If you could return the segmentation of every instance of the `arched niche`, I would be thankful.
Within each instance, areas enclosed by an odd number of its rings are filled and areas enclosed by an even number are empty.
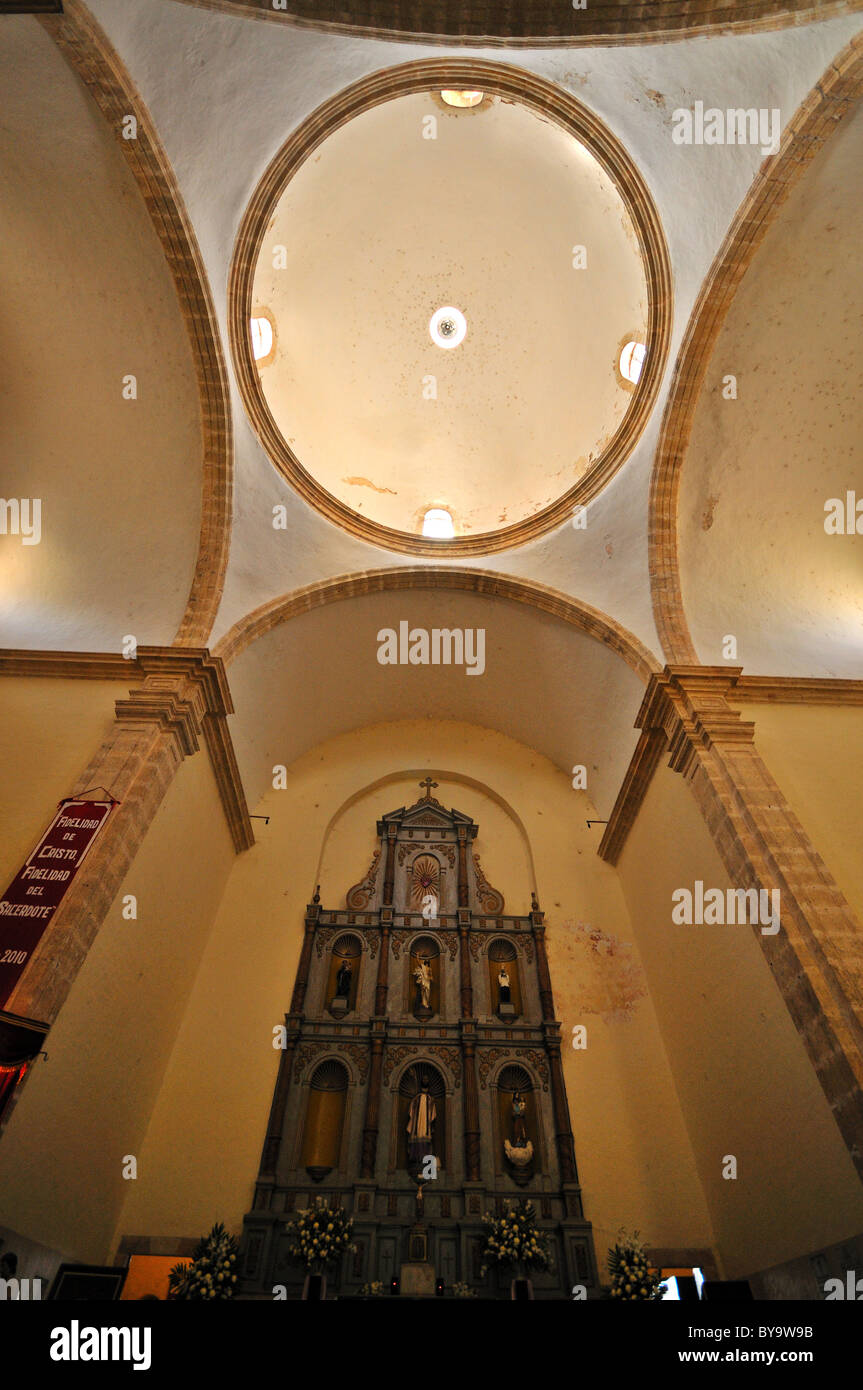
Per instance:
[[[432,934],[424,935],[413,938],[410,944],[407,960],[406,989],[406,1012],[413,1013],[416,1018],[426,1019],[441,1014],[443,998],[442,963],[440,944]],[[424,1005],[421,985],[417,973],[428,971],[429,982],[428,1005]]]
[[[530,1073],[521,1065],[509,1063],[503,1065],[492,1085],[496,1129],[495,1144],[495,1167],[498,1172],[506,1173],[519,1186],[526,1185],[537,1171],[543,1171],[544,1151],[537,1093]],[[512,1156],[530,1145],[532,1152],[530,1159],[524,1162]]]
[[[358,937],[349,933],[340,936],[334,943],[331,950],[323,1006],[339,1017],[356,1009],[362,958],[362,945]],[[345,993],[345,977],[342,973],[343,967],[347,968],[349,976]]]
[[[409,1149],[408,1126],[412,1101],[422,1093],[424,1079],[428,1080],[428,1094],[434,1106],[435,1113],[432,1131],[430,1152],[436,1157],[438,1170],[447,1168],[447,1114],[445,1082],[438,1068],[430,1062],[421,1060],[406,1067],[400,1078],[393,1108],[396,1128],[394,1137],[395,1167],[413,1173],[422,1169],[422,1162],[416,1163],[416,1155],[412,1156]]]
[[[303,1139],[301,1162],[314,1181],[321,1181],[331,1170],[339,1168],[347,1102],[348,1074],[345,1066],[333,1057],[319,1063],[310,1080]]]
[[[487,958],[491,1012],[496,1013],[503,1019],[519,1017],[523,1012],[520,970],[517,951],[513,942],[504,938],[495,938],[488,947]],[[508,977],[508,1000],[506,999],[507,987],[500,978],[503,973]]]

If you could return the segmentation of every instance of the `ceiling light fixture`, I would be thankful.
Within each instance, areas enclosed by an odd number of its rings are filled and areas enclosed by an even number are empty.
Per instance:
[[[424,513],[422,528],[423,536],[438,539],[449,539],[454,537],[455,533],[453,519],[450,512],[441,508],[431,508]]]
[[[477,106],[482,102],[484,95],[483,91],[443,90],[440,95],[445,104],[457,108],[469,108]]]
[[[438,346],[444,349],[451,349],[456,347],[464,340],[467,330],[467,325],[465,317],[458,309],[451,306],[446,306],[437,310],[429,322],[429,331],[433,342]]]
[[[632,384],[637,384],[640,378],[647,349],[645,344],[630,340],[621,351],[619,362],[621,375]]]
[[[253,317],[250,321],[253,355],[256,362],[268,356],[272,348],[273,340],[273,331],[271,322],[265,317]]]

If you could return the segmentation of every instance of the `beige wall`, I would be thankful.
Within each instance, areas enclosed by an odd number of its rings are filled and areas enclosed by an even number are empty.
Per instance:
[[[234,853],[208,757],[202,750],[182,764],[47,1039],[48,1060],[35,1063],[0,1144],[0,1224],[85,1262],[105,1263],[119,1210],[133,1183],[121,1177],[124,1155],[140,1156],[146,1126]],[[129,893],[137,896],[137,920],[123,919],[123,897]],[[43,821],[51,813],[52,798],[43,794]],[[140,1167],[138,1184],[153,1177]],[[78,682],[92,697],[93,684]]]
[[[706,887],[726,888],[730,882],[686,783],[663,764],[656,773],[619,861],[621,877],[707,1200],[726,1277],[743,1276],[853,1235],[863,1227],[863,1191],[820,1086],[750,926],[674,926],[671,920],[672,892],[702,879]],[[737,1157],[738,1179],[722,1179],[723,1157],[730,1154]]]
[[[742,718],[754,721],[756,746],[816,848],[860,921],[863,925],[863,858],[860,826],[863,797],[863,707],[791,704],[787,705],[758,704],[742,709]]]
[[[0,875],[2,892],[49,825],[60,799],[80,789],[79,779],[113,724],[115,700],[128,696],[129,682],[3,676],[0,681]]]
[[[419,797],[418,781],[430,769],[439,784],[435,796],[475,817],[481,825],[477,845],[488,880],[505,894],[509,911],[525,912],[530,903],[530,855],[548,924],[550,961],[557,1009],[567,1039],[578,1022],[588,1026],[587,1051],[564,1047],[564,1063],[586,1211],[594,1226],[600,1260],[621,1224],[638,1228],[651,1245],[710,1245],[710,1224],[659,1030],[648,998],[617,875],[595,855],[600,829],[584,825],[592,809],[585,793],[572,791],[569,779],[535,752],[491,731],[452,722],[421,720],[369,728],[321,743],[289,768],[288,789],[270,792],[256,809],[272,816],[269,826],[256,822],[259,844],[235,861],[142,1149],[141,1179],[130,1187],[116,1234],[199,1235],[218,1219],[237,1231],[249,1208],[278,1064],[271,1033],[289,1006],[301,939],[304,908],[319,880],[324,906],[337,907],[369,866],[377,816]]]

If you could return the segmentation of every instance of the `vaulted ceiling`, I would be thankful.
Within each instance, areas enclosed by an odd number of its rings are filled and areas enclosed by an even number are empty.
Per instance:
[[[749,5],[744,26],[729,29],[722,6],[644,6],[624,34],[622,7],[594,5],[588,47],[565,41],[466,48],[394,37],[380,9],[367,19],[385,38],[352,33],[337,12],[263,23],[252,5],[161,0],[67,0],[65,18],[4,17],[0,61],[4,244],[2,304],[4,495],[43,498],[43,541],[30,548],[0,537],[0,642],[9,646],[118,650],[126,633],[145,643],[171,642],[187,614],[183,639],[212,647],[260,606],[339,577],[418,566],[486,570],[594,607],[661,661],[672,656],[656,625],[651,481],[697,313],[740,209],[770,177],[759,145],[680,146],[671,138],[675,110],[695,105],[778,109],[782,131],[863,28],[854,5],[801,8]],[[852,256],[859,211],[859,82],[830,115],[837,116],[737,281],[691,399],[675,460],[674,562],[695,658],[715,662],[721,637],[734,632],[748,673],[858,675],[862,569],[852,538],[824,536],[822,502],[851,488],[860,432],[859,289]],[[445,503],[476,535],[540,508],[614,429],[629,398],[614,373],[614,350],[644,314],[643,258],[605,177],[553,123],[502,101],[451,115],[434,106],[444,138],[431,152],[406,134],[429,102],[420,94],[385,99],[390,68],[440,58],[451,64],[452,86],[471,87],[472,65],[494,62],[574,98],[628,154],[659,221],[671,271],[663,296],[670,342],[653,403],[620,465],[589,503],[583,530],[564,517],[543,535],[453,560],[403,552],[355,533],[305,496],[267,454],[238,384],[228,289],[242,223],[270,166],[324,104],[380,76],[381,99],[314,148],[272,214],[293,266],[288,280],[255,285],[275,317],[282,356],[260,370],[282,434],[325,489],[353,509],[410,533],[423,506]],[[345,597],[275,629],[233,662],[240,761],[254,785],[276,752],[381,716],[380,669],[356,637],[401,618],[429,626],[490,624],[496,681],[458,679],[447,692],[428,682],[439,715],[492,723],[568,766],[577,761],[581,730],[592,725],[600,764],[615,771],[630,747],[639,682],[624,659],[544,612],[459,590],[435,601],[408,588],[398,596]],[[460,349],[443,354],[427,340],[427,312],[437,299],[463,301],[470,333]],[[145,120],[135,156],[163,173],[142,177],[105,102],[106,73]],[[452,396],[431,428],[403,380],[424,374],[430,354]],[[579,300],[571,260],[552,261],[562,240],[600,245],[590,293]],[[327,715],[307,697],[297,670],[320,671],[329,659],[341,673]],[[394,673],[389,707],[403,715],[416,694],[413,671]],[[183,256],[156,210],[170,195],[186,240]],[[511,10],[494,37],[513,41],[531,13]],[[727,371],[738,376],[738,400],[720,397]],[[122,377],[136,375],[138,400],[123,400]]]

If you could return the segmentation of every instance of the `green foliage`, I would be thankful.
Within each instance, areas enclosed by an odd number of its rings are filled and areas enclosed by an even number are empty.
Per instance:
[[[615,1244],[608,1251],[608,1266],[611,1279],[610,1297],[630,1301],[650,1301],[662,1298],[663,1283],[657,1270],[651,1270],[644,1247],[640,1240],[638,1230],[630,1237],[622,1227]]]
[[[196,1300],[229,1299],[235,1296],[237,1280],[235,1269],[238,1250],[238,1243],[235,1237],[229,1234],[221,1223],[216,1223],[207,1237],[202,1238],[194,1252],[191,1263],[180,1262],[171,1269],[169,1276],[168,1300]]]
[[[536,1223],[535,1208],[530,1201],[520,1198],[514,1210],[509,1205],[503,1217],[495,1218],[488,1213],[483,1216],[484,1242],[481,1253],[482,1263],[480,1272],[484,1276],[490,1264],[496,1264],[503,1267],[521,1263],[527,1268],[548,1269],[550,1260],[545,1240]]]
[[[297,1214],[286,1226],[285,1231],[289,1238],[288,1252],[291,1259],[305,1265],[307,1269],[319,1262],[323,1265],[334,1262],[346,1251],[353,1251],[357,1248],[350,1242],[354,1223],[341,1208],[331,1210],[325,1206],[323,1198],[318,1197],[314,1205],[306,1208]]]

